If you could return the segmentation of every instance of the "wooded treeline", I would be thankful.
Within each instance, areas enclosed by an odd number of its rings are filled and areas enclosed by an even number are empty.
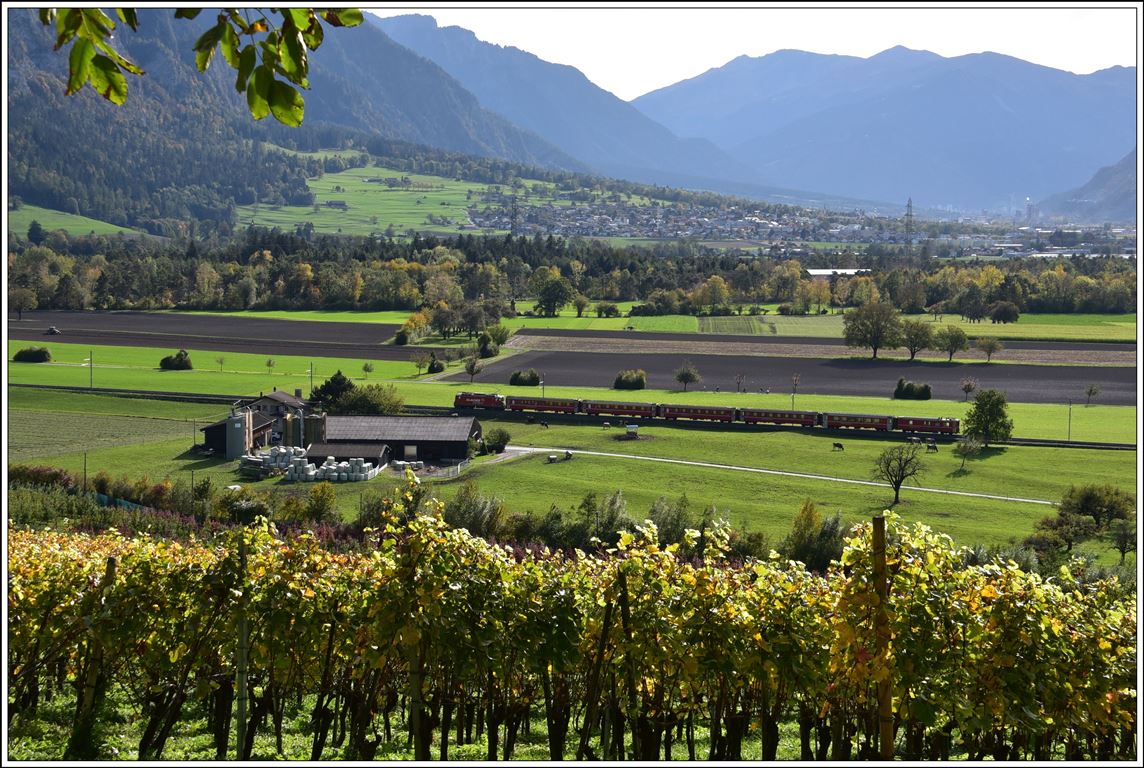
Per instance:
[[[542,297],[546,285],[560,283],[554,299],[566,306],[581,296],[596,302],[639,301],[635,314],[729,314],[766,303],[783,302],[785,311],[803,313],[886,300],[907,314],[932,310],[980,317],[997,302],[1012,302],[1020,312],[1131,312],[1136,310],[1136,261],[1110,257],[1007,260],[1003,262],[937,262],[887,246],[872,246],[861,253],[813,253],[799,259],[776,258],[756,252],[710,250],[686,240],[649,247],[616,247],[601,241],[577,238],[460,235],[446,238],[416,236],[402,241],[386,238],[310,236],[251,227],[225,244],[208,248],[194,241],[160,242],[111,236],[75,238],[41,229],[8,253],[9,298],[12,309],[310,309],[411,310],[478,299],[509,304],[517,299]],[[860,275],[810,279],[803,270],[818,267],[851,267],[871,270]]]

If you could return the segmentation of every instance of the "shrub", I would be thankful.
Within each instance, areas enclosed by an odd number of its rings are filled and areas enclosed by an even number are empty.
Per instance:
[[[403,328],[398,330],[394,337],[394,345],[407,345],[410,340],[410,333],[405,329]]]
[[[484,435],[484,438],[487,450],[491,453],[502,453],[512,436],[504,428],[494,428]]]
[[[432,374],[441,372],[445,370],[445,363],[433,355],[430,360],[427,367],[427,373]]]
[[[778,306],[778,311],[780,315],[788,316],[795,314],[794,308],[791,304],[787,303],[783,303]]]
[[[478,338],[478,344],[477,353],[479,357],[483,359],[497,356],[499,353],[499,345],[488,332],[482,332]]]
[[[516,386],[538,386],[540,382],[540,375],[535,369],[531,369],[514,371],[510,377],[509,384]]]
[[[76,480],[71,474],[64,470],[48,466],[10,465],[8,475],[8,483],[14,485],[27,485],[55,487],[71,487],[76,485]]]
[[[27,362],[31,363],[50,362],[52,358],[49,348],[33,346],[17,351],[13,357],[13,361],[18,362]]]
[[[512,329],[498,323],[487,327],[485,331],[494,343],[498,345],[502,345],[507,342],[512,333]]]
[[[930,384],[919,384],[900,378],[894,391],[893,395],[893,399],[923,400],[929,400],[933,396]]]
[[[618,373],[613,384],[613,389],[633,390],[644,389],[646,386],[646,374],[644,370],[640,369],[634,370],[623,370]]]
[[[193,367],[187,351],[180,349],[177,353],[162,358],[160,362],[160,368],[163,370],[191,370]]]

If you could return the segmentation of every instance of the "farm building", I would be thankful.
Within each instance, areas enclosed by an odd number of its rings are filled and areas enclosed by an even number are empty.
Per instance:
[[[333,456],[340,459],[363,458],[371,462],[379,459],[452,463],[458,462],[467,458],[469,439],[481,439],[482,429],[478,420],[472,417],[325,416],[307,418],[306,433],[309,456]]]
[[[199,430],[203,433],[204,446],[218,454],[224,455],[229,459],[237,458],[255,448],[268,445],[271,441],[275,418],[248,410],[242,410]]]
[[[276,389],[250,402],[247,407],[257,414],[273,419],[273,442],[283,442],[293,446],[300,442],[300,427],[294,426],[294,420],[302,418],[311,412],[309,404],[301,398],[302,390],[296,389],[294,395]]]

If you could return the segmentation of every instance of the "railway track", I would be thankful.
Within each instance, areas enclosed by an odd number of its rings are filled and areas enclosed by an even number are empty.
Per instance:
[[[571,424],[592,424],[636,422],[651,425],[668,423],[658,419],[646,420],[626,420],[621,417],[580,414],[528,413],[471,408],[456,408],[443,406],[405,405],[405,412],[412,415],[445,415],[456,413],[477,416],[492,414],[521,421],[540,418],[552,423]],[[79,387],[12,383],[11,387],[141,398],[231,405],[256,398],[248,395],[217,395],[197,393],[148,391],[142,390]],[[1112,450],[1137,450],[1136,444],[1025,438],[1011,438],[1007,445]],[[674,421],[671,425],[692,428],[755,432],[766,431],[782,431],[807,428],[735,423],[717,423],[698,421]],[[877,439],[887,433],[875,431],[813,427],[814,432],[862,439]],[[935,436],[938,443],[949,443],[961,439],[957,436]]]

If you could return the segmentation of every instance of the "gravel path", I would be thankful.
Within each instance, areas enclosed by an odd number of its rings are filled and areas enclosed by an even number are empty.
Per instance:
[[[666,463],[772,475],[794,477],[832,482],[890,488],[887,484],[883,483],[804,473],[693,461],[655,457],[581,450],[574,450],[573,455],[585,455]],[[1054,504],[1054,502],[1046,500],[958,491],[903,485],[903,490],[999,500],[1048,505]],[[553,448],[509,446],[513,450],[523,453],[560,453],[565,448]]]

